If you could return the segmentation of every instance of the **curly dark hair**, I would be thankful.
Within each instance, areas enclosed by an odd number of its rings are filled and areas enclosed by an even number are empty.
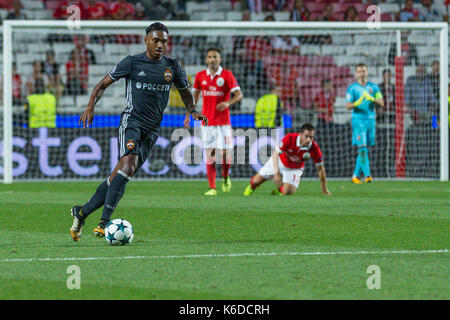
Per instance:
[[[147,27],[146,32],[147,36],[150,32],[157,31],[162,31],[168,33],[169,33],[168,28],[163,24],[159,22],[156,22]]]

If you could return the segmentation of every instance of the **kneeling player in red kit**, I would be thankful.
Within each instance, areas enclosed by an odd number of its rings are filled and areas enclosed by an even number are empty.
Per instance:
[[[252,195],[255,189],[269,179],[272,179],[279,188],[272,191],[273,195],[292,195],[297,189],[304,171],[304,167],[305,161],[311,158],[316,166],[321,185],[321,192],[326,195],[332,195],[327,186],[325,169],[323,165],[322,153],[318,145],[314,140],[314,127],[310,124],[304,124],[301,128],[299,133],[291,133],[286,135],[282,140],[279,146],[274,152],[272,156],[260,170],[257,174],[252,177],[250,183],[244,191],[244,196]]]

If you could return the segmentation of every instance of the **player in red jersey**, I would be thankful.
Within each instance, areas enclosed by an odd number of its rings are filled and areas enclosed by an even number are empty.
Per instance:
[[[229,107],[235,103],[239,102],[243,97],[240,87],[232,72],[226,69],[221,66],[221,51],[217,48],[209,48],[206,53],[206,59],[207,69],[197,73],[193,88],[193,95],[197,104],[201,93],[203,97],[203,107],[202,112],[208,119],[208,127],[201,126],[203,146],[206,150],[207,164],[207,174],[209,185],[209,190],[205,192],[205,195],[217,195],[215,182],[216,178],[216,158],[222,165],[222,176],[223,178],[222,191],[226,193],[231,191],[231,181],[229,175],[231,164],[231,150],[233,147],[233,138],[230,119]],[[184,124],[185,128],[189,128],[190,114],[186,113]]]
[[[327,187],[326,174],[323,164],[322,153],[318,145],[314,140],[314,127],[310,124],[304,124],[301,128],[299,133],[291,133],[286,135],[282,140],[279,147],[275,150],[272,156],[260,170],[251,180],[244,192],[245,197],[251,195],[255,189],[269,179],[273,179],[278,188],[271,192],[275,195],[290,195],[294,193],[298,187],[300,179],[303,174],[305,161],[311,158],[315,164],[318,174],[320,180],[322,193],[326,195],[332,195]]]

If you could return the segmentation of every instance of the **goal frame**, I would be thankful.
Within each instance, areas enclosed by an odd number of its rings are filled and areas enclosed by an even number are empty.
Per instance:
[[[70,21],[38,20],[3,20],[3,27],[3,102],[3,146],[4,172],[3,183],[8,184],[13,182],[12,141],[12,63],[13,59],[12,40],[13,30],[19,30],[23,28],[68,28]],[[388,30],[397,31],[397,42],[400,41],[400,30],[439,30],[440,34],[440,130],[440,181],[449,181],[448,101],[448,24],[443,22],[381,22],[376,25],[377,30]],[[176,28],[184,30],[204,28],[210,30],[251,30],[260,31],[265,29],[273,31],[278,30],[293,32],[297,30],[368,30],[370,22],[281,22],[250,22],[186,21],[164,21],[165,25],[170,29]],[[93,28],[113,30],[122,30],[142,28],[143,30],[154,21],[80,21],[79,28]],[[73,33],[80,32],[76,28]]]

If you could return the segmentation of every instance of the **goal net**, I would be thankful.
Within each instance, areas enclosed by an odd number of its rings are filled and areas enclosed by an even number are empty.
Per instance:
[[[240,85],[244,98],[230,109],[234,138],[232,177],[249,178],[262,166],[285,133],[297,131],[302,124],[309,122],[316,126],[316,139],[323,152],[327,176],[333,178],[351,178],[358,150],[352,144],[351,111],[346,110],[346,90],[355,80],[355,64],[364,63],[368,66],[369,80],[380,87],[386,106],[377,110],[376,141],[369,154],[372,173],[377,178],[448,179],[448,106],[447,102],[448,70],[447,25],[438,23],[421,24],[382,23],[380,29],[368,29],[366,23],[357,23],[185,22],[166,22],[170,32],[167,56],[177,58],[186,70],[189,80],[193,83],[197,72],[206,68],[205,61],[206,50],[211,47],[220,48],[223,67],[232,71]],[[3,28],[3,105],[0,119],[3,129],[0,135],[0,173],[4,181],[40,180],[101,179],[108,175],[117,162],[117,131],[121,113],[126,106],[125,80],[118,81],[108,88],[96,106],[93,127],[82,129],[78,123],[94,86],[126,56],[144,52],[145,29],[151,22],[82,22],[79,29],[69,29],[65,21],[5,21]],[[183,129],[185,109],[176,88],[172,88],[169,103],[163,119],[160,136],[153,151],[137,175],[137,179],[196,179],[206,177],[206,168],[198,124],[191,119],[191,129]],[[279,113],[256,107],[260,98],[271,92],[277,93],[283,105]],[[305,167],[305,177],[317,177],[312,162]]]

